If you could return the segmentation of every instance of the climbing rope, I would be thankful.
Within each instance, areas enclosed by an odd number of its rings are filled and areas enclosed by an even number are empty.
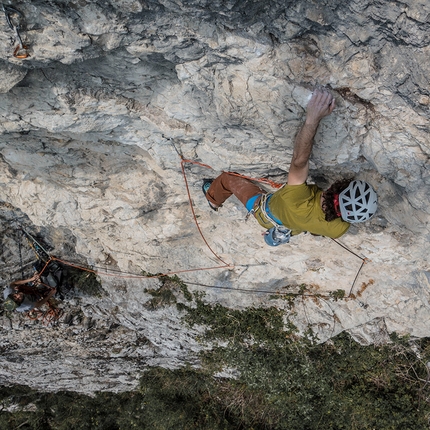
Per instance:
[[[63,260],[55,257],[51,257],[52,261],[57,261],[63,264],[74,268],[92,273],[101,276],[105,276],[118,278],[137,279],[158,278],[180,274],[185,273],[199,271],[203,271],[220,268],[221,267],[233,267],[229,265],[210,267],[199,268],[193,269],[187,269],[152,275],[142,275],[132,274],[127,272],[123,272],[118,270],[112,271],[111,269],[108,273],[107,269],[99,268],[101,270],[97,270]]]
[[[181,161],[181,167],[185,184],[190,205],[191,210],[195,223],[200,234],[204,242],[213,255],[220,261],[225,264],[223,266],[219,266],[215,268],[221,268],[234,267],[224,261],[211,247],[204,236],[197,219],[194,209],[188,183],[185,171],[185,166],[184,168],[185,163],[190,163],[197,164],[201,166],[210,168],[210,166],[205,165],[201,163],[190,161],[192,160],[186,160],[182,158]]]
[[[187,178],[185,170],[185,164],[192,164],[207,168],[213,170],[211,166],[197,161],[186,159],[181,154],[177,149],[172,141],[172,144],[177,152],[181,159],[181,168],[185,184],[190,206],[194,221],[201,237],[208,248],[215,257],[225,265],[214,267],[215,268],[229,268],[234,267],[223,260],[211,247],[205,237],[201,229],[197,219],[192,201],[191,195]],[[234,172],[225,172],[231,175],[243,178],[254,181],[261,182],[265,183],[275,188],[279,188],[283,185],[266,178],[254,178],[247,176]]]
[[[50,257],[50,256],[48,252],[30,233],[25,230],[23,226],[20,226],[21,231],[25,236],[29,245],[33,250],[35,253],[37,258],[43,262],[49,261]]]
[[[63,309],[53,307],[52,305],[48,300],[47,304],[49,309],[45,311],[38,309],[34,309],[27,312],[26,315],[29,319],[33,321],[37,321],[41,322],[45,326],[51,326],[55,324],[59,320],[63,314]]]
[[[212,249],[209,245],[202,232],[196,217],[186,176],[184,164],[188,163],[201,166],[213,170],[213,168],[206,164],[192,160],[185,159],[174,143],[172,139],[169,139],[171,143],[181,160],[181,167],[192,213],[193,215],[194,221],[202,238],[212,253],[221,261],[226,264]],[[368,258],[359,256],[359,255],[335,239],[331,239],[337,244],[361,260],[362,262],[351,285],[350,291],[347,297],[351,297],[352,292],[359,275],[364,265],[370,261]],[[264,183],[276,189],[282,188],[283,184],[278,183],[266,178],[254,178],[234,172],[224,172],[231,175],[243,178],[249,180]],[[219,266],[222,267],[232,267],[230,266]]]
[[[41,276],[51,262],[56,261],[64,265],[101,276],[130,279],[143,279],[158,278],[180,274],[199,271],[204,271],[223,268],[232,268],[234,266],[224,261],[211,247],[205,237],[198,222],[195,212],[185,169],[187,163],[196,165],[213,170],[211,166],[197,161],[186,159],[183,156],[178,150],[172,140],[171,142],[173,146],[181,159],[181,168],[189,201],[192,214],[197,228],[204,242],[210,251],[218,261],[224,265],[181,270],[151,275],[141,275],[115,270],[95,267],[91,268],[64,260],[56,257],[50,256],[40,243],[35,240],[25,229],[21,227],[22,230],[36,254],[46,264],[38,275]],[[358,258],[362,260],[362,264],[358,270],[353,282],[349,293],[347,297],[351,297],[356,281],[364,265],[371,260],[360,256],[341,243],[334,239],[331,239],[337,244]],[[238,288],[206,285],[202,284],[194,284],[190,282],[188,284],[199,285],[209,288],[224,289],[255,293],[264,293],[276,295],[295,294],[289,293],[269,292],[264,290],[250,290]],[[226,173],[253,181],[265,183],[274,188],[281,188],[283,185],[266,178],[254,178],[234,172],[226,172]],[[301,292],[296,295],[303,295]],[[310,293],[309,296],[315,296]]]
[[[362,260],[362,262],[351,285],[350,291],[347,297],[351,297],[353,289],[360,273],[365,264],[366,264],[372,261],[366,257],[362,257],[335,239],[332,238],[332,242],[333,241],[338,245],[349,252],[353,255]]]

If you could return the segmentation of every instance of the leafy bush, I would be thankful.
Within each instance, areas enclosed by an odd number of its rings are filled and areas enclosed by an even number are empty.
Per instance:
[[[236,369],[240,375],[237,380],[224,381],[223,401],[235,423],[247,428],[300,429],[421,429],[428,428],[430,386],[427,382],[430,374],[426,364],[430,357],[430,339],[411,341],[393,336],[391,344],[379,346],[362,346],[356,343],[345,333],[324,344],[316,344],[310,340],[296,338],[293,326],[285,327],[283,321],[283,313],[275,308],[251,308],[241,311],[206,304],[197,296],[196,307],[190,308],[184,318],[190,324],[203,324],[207,326],[206,339],[219,345],[202,354],[203,363],[214,372],[229,368]]]
[[[87,271],[72,267],[67,267],[64,276],[65,280],[70,288],[78,289],[85,294],[90,296],[101,297],[105,294],[101,284],[100,280],[97,275],[93,272]]]
[[[171,277],[164,275],[158,277],[161,284],[160,288],[154,289],[145,289],[144,291],[153,297],[145,304],[148,309],[155,309],[177,303],[177,295],[179,291],[181,291],[185,300],[187,301],[191,301],[193,297],[189,291],[186,285],[176,275]],[[145,272],[142,274],[149,276],[155,276]]]
[[[323,344],[316,344],[312,338],[298,339],[294,326],[284,322],[284,312],[274,308],[249,308],[241,311],[204,303],[201,296],[195,294],[193,302],[176,303],[184,312],[184,319],[190,326],[197,324],[207,326],[203,340],[212,346],[200,355],[200,368],[188,366],[175,370],[152,368],[143,374],[139,390],[127,393],[99,393],[92,397],[71,393],[38,393],[23,387],[0,388],[0,429],[58,430],[205,429],[342,430],[363,430],[367,429],[390,430],[406,429],[421,430],[429,428],[430,406],[429,370],[426,363],[430,361],[430,339],[412,340],[393,335],[391,344],[376,346],[360,346],[345,332]],[[154,292],[154,297],[165,296],[165,290],[172,280],[167,278],[162,281],[162,290]],[[180,284],[172,286],[177,293],[181,289],[185,297],[190,297]],[[6,412],[11,405],[17,406],[15,412]],[[169,303],[175,303],[168,294]]]

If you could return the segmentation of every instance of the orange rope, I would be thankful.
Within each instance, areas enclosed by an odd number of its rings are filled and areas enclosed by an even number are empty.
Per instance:
[[[85,271],[90,272],[95,274],[99,273],[97,271],[90,269],[86,267],[81,266],[65,261],[60,259],[56,257],[51,257],[51,260],[57,261],[66,265],[72,267]]]
[[[266,178],[255,178],[249,177],[245,175],[240,174],[233,172],[224,172],[234,176],[235,176],[247,179],[253,181],[265,183],[272,187],[277,189],[281,188],[284,184],[278,183]]]
[[[177,274],[195,271],[204,270],[208,270],[215,269],[223,267],[233,267],[229,265],[221,266],[209,267],[194,269],[186,269],[177,271],[154,275],[138,275],[136,274],[120,275],[116,273],[112,273],[94,270],[83,266],[77,265],[55,257],[51,257],[51,259],[59,262],[65,265],[76,268],[80,270],[96,274],[96,275],[103,276],[122,278],[133,279],[138,279],[157,278],[165,276],[169,276]]]
[[[39,278],[41,276],[49,264],[54,258],[52,257],[50,257],[43,268],[38,274]]]
[[[284,184],[278,183],[269,179],[265,178],[255,178],[234,172],[228,172],[224,171],[224,173],[227,173],[233,176],[235,176],[239,177],[253,181],[265,183],[274,188],[277,189],[281,188]],[[194,164],[214,170],[211,166],[195,161],[187,159],[182,159],[181,164],[187,163]]]
[[[95,270],[82,266],[51,256],[39,274],[40,277],[51,261],[57,261],[65,265],[101,276],[105,276],[121,278],[135,279],[156,278],[197,271],[201,271],[225,268],[232,268],[234,266],[224,261],[211,247],[204,236],[197,219],[193,205],[190,191],[185,171],[184,165],[187,163],[198,165],[213,170],[213,168],[206,164],[191,160],[185,159],[181,156],[181,168],[183,175],[188,197],[193,218],[200,235],[208,248],[217,260],[224,264],[219,266],[201,268],[180,270],[156,275],[139,275],[131,274],[123,275]],[[233,172],[224,172],[232,175],[259,182],[265,183],[274,188],[279,188],[284,185],[265,178],[253,178]]]
[[[28,318],[34,321],[40,321],[44,326],[48,326],[55,323],[61,317],[63,313],[62,309],[52,307],[52,305],[48,303],[49,308],[47,311],[39,310],[34,309],[27,312],[26,315]]]
[[[187,163],[198,165],[213,170],[213,168],[206,164],[192,160],[186,159],[180,155],[181,159],[181,168],[183,175],[191,210],[195,223],[201,237],[208,248],[218,261],[220,261],[225,264],[222,266],[213,267],[214,269],[217,268],[233,267],[233,266],[225,262],[211,247],[204,236],[197,219],[194,209],[187,179],[184,166]],[[224,172],[231,175],[259,182],[263,182],[275,188],[279,188],[283,186],[283,185],[266,178],[254,178],[233,172]],[[209,268],[203,269],[192,269],[195,270],[208,270]]]
[[[220,257],[215,253],[207,241],[202,232],[196,217],[193,205],[186,175],[184,165],[186,163],[192,163],[200,165],[206,167],[210,168],[210,166],[188,160],[182,159],[181,162],[181,167],[184,179],[189,200],[191,210],[194,220],[194,221],[201,236],[204,242],[215,257],[225,265],[217,268],[226,267],[233,267],[227,263]]]

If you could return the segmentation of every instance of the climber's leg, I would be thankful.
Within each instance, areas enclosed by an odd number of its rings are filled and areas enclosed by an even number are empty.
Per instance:
[[[220,207],[231,195],[235,195],[245,207],[250,198],[256,195],[265,193],[266,191],[256,185],[251,181],[245,178],[244,178],[224,172],[213,181],[205,194],[208,201],[216,207]]]

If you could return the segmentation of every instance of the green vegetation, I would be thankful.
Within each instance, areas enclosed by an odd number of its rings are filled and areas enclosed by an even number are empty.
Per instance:
[[[290,323],[284,324],[284,312],[274,308],[250,308],[240,311],[206,304],[197,295],[195,308],[189,309],[184,319],[190,324],[203,324],[209,327],[204,338],[209,341],[216,341],[216,346],[202,355],[203,366],[213,372],[220,371],[224,368],[236,369],[240,375],[238,379],[226,381],[230,390],[223,391],[229,400],[225,405],[229,412],[245,428],[304,429],[419,429],[429,428],[430,408],[429,397],[430,387],[427,381],[430,375],[426,364],[430,357],[430,338],[412,342],[393,336],[391,344],[379,346],[362,346],[356,343],[345,333],[324,344],[316,344],[311,331],[306,339],[295,337],[295,327]],[[241,395],[232,394],[239,391]]]
[[[0,390],[0,400],[3,406],[0,421],[0,429],[54,429],[58,430],[95,429],[105,430],[154,429],[225,429],[352,430],[370,429],[387,430],[409,429],[414,430],[429,429],[430,395],[429,371],[426,364],[430,359],[430,339],[412,340],[393,336],[390,344],[378,346],[361,346],[344,333],[323,344],[316,344],[311,332],[307,338],[298,338],[295,327],[285,320],[285,312],[272,307],[237,310],[204,303],[202,295],[194,294],[193,301],[186,287],[175,279],[165,277],[160,288],[151,293],[154,298],[169,297],[153,304],[160,307],[175,303],[183,312],[184,322],[190,326],[198,325],[207,327],[201,341],[212,346],[200,355],[200,368],[185,367],[174,371],[154,367],[143,374],[139,390],[120,394],[100,393],[91,398],[72,393],[41,394],[22,387]],[[178,295],[180,290],[190,301],[173,300],[165,291],[169,284]],[[11,405],[19,405],[16,412],[7,412]]]
[[[64,274],[65,281],[69,288],[74,288],[80,291],[89,296],[102,297],[105,293],[103,289],[100,281],[98,277],[94,272],[82,270],[78,268],[70,267],[66,267]]]
[[[145,289],[144,291],[153,297],[145,304],[148,309],[157,309],[157,308],[177,303],[177,297],[178,291],[181,291],[186,301],[191,301],[193,297],[187,288],[187,286],[182,282],[178,276],[169,277],[164,275],[158,278],[161,284],[160,288],[154,289]],[[147,276],[155,276],[144,271],[143,274]]]
[[[345,292],[344,290],[340,289],[336,290],[329,293],[329,296],[335,300],[336,301],[345,298],[346,293]]]

